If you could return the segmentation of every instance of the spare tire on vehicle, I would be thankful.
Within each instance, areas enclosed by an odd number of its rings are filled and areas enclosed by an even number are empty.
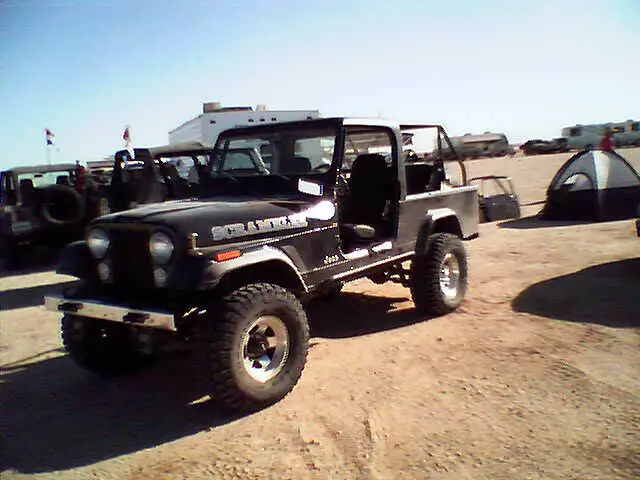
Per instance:
[[[50,185],[42,190],[41,201],[41,214],[44,220],[53,225],[70,225],[75,224],[81,221],[85,214],[85,206],[82,198],[78,192],[70,186],[64,185]]]

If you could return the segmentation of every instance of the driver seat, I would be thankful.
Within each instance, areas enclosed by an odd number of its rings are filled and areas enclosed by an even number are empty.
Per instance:
[[[353,232],[373,230],[368,237],[377,238],[385,235],[389,223],[384,216],[387,201],[392,199],[393,186],[391,170],[387,165],[384,157],[380,154],[362,154],[357,157],[352,165],[351,174],[348,182],[349,194],[345,207],[343,218],[345,228]]]
[[[280,174],[303,174],[308,173],[311,169],[311,163],[309,158],[300,156],[295,156],[281,159],[280,168]]]

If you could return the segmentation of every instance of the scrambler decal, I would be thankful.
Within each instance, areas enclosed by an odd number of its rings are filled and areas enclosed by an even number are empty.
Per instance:
[[[304,213],[300,213],[292,215],[252,221],[245,223],[237,223],[220,226],[214,226],[211,230],[213,241],[223,240],[245,236],[274,231],[279,231],[307,227],[308,225],[307,218]]]

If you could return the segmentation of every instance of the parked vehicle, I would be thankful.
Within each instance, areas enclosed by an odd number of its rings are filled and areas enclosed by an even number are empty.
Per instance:
[[[444,154],[449,158],[454,158],[457,154],[465,159],[471,159],[487,157],[495,157],[515,154],[515,150],[508,142],[506,135],[499,133],[494,133],[487,132],[477,135],[469,134],[451,138],[451,142],[455,148],[455,152],[451,152],[446,145],[444,148]]]
[[[568,148],[572,150],[580,150],[596,148],[599,144],[603,136],[606,129],[610,129],[613,133],[613,141],[617,147],[640,146],[640,121],[628,120],[624,122],[613,122],[596,124],[576,125],[562,128],[561,135],[567,139]]]
[[[109,204],[112,212],[127,210],[142,205],[197,196],[199,189],[199,168],[205,174],[210,173],[208,169],[213,165],[218,165],[214,152],[214,146],[200,142],[186,142],[179,144],[173,144],[150,148],[139,148],[132,151],[122,150],[115,154],[109,189]],[[235,148],[225,152],[224,163],[219,165],[218,175],[242,175],[267,172],[267,168],[256,148]]]
[[[521,150],[527,155],[546,154],[561,153],[569,151],[568,142],[566,138],[556,138],[550,141],[538,139],[529,140],[522,145]]]
[[[427,315],[441,315],[455,310],[463,301],[467,288],[467,256],[463,241],[478,236],[478,204],[476,187],[448,185],[441,153],[434,154],[434,164],[403,162],[402,131],[414,129],[435,129],[440,142],[452,146],[443,128],[436,125],[404,125],[376,119],[329,118],[231,129],[221,133],[208,168],[200,168],[198,198],[154,204],[98,218],[88,228],[86,240],[68,246],[57,271],[81,279],[77,290],[45,298],[46,309],[62,313],[62,341],[76,363],[101,374],[120,374],[134,369],[146,362],[165,334],[191,344],[205,355],[204,373],[213,399],[236,409],[256,409],[278,401],[294,388],[305,366],[309,342],[309,327],[302,301],[339,292],[342,283],[365,277],[379,283],[390,281],[409,287],[416,308]],[[272,155],[270,169],[240,174],[223,172],[229,154],[237,148],[257,148],[267,144]],[[151,156],[150,152],[138,151],[133,161]],[[330,144],[330,164],[324,161]]]
[[[186,142],[197,142],[215,144],[218,134],[226,129],[238,127],[292,121],[305,120],[319,118],[319,110],[267,110],[266,105],[258,105],[255,109],[249,106],[243,107],[223,107],[217,102],[209,102],[203,104],[202,114],[182,124],[169,132],[169,144],[182,144]]]
[[[85,177],[84,168],[78,164],[64,164],[44,165],[17,167],[0,173],[0,255],[15,264],[20,263],[25,249],[38,246],[58,248],[71,241],[81,238],[86,224],[92,219],[100,215],[104,202],[98,187]]]

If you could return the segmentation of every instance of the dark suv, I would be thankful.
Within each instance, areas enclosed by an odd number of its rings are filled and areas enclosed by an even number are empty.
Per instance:
[[[0,256],[4,256],[14,264],[18,261],[23,248],[37,246],[59,247],[82,237],[85,224],[100,214],[100,196],[96,186],[91,182],[87,184],[82,165],[70,164],[61,164],[18,167],[0,173]]]
[[[329,118],[232,129],[221,133],[210,161],[200,169],[197,195],[193,198],[156,203],[102,217],[91,223],[85,240],[68,246],[57,271],[82,279],[77,289],[45,298],[46,308],[62,313],[62,341],[73,359],[87,369],[108,375],[130,371],[147,361],[163,337],[188,341],[205,354],[204,373],[215,400],[240,409],[261,407],[279,400],[295,386],[305,365],[309,343],[309,328],[303,302],[314,296],[336,294],[344,282],[366,277],[376,283],[397,282],[409,288],[417,309],[427,315],[441,315],[455,310],[463,301],[467,287],[467,257],[463,242],[478,235],[477,187],[467,186],[463,163],[463,185],[453,185],[447,179],[441,153],[443,141],[453,149],[442,127],[435,125],[405,125],[374,119]],[[429,162],[405,163],[402,132],[409,129],[431,129],[437,133],[437,147]],[[223,168],[236,147],[270,151],[269,168],[230,172]],[[136,158],[149,158],[149,152],[138,151]]]

